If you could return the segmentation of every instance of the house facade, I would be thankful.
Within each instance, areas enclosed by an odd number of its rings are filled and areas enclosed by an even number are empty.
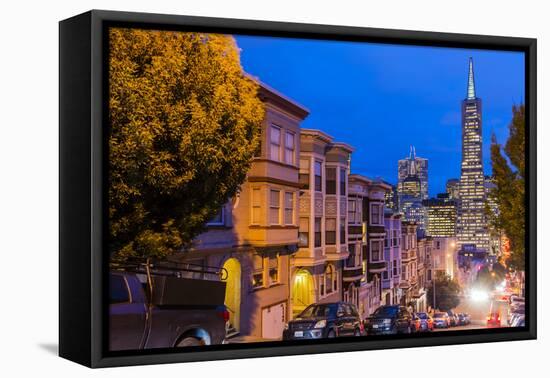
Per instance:
[[[227,203],[216,217],[207,224],[207,231],[196,238],[193,249],[184,253],[182,260],[189,263],[223,268],[225,273],[223,279],[227,282],[225,304],[230,314],[228,334],[265,339],[279,339],[292,312],[289,296],[292,280],[291,257],[298,249],[299,240],[298,236],[299,220],[298,216],[300,143],[300,124],[309,113],[305,108],[262,83],[258,93],[265,106],[265,115],[261,132],[261,145],[238,195]]]
[[[300,133],[299,192],[299,248],[292,258],[290,271],[292,282],[291,297],[292,317],[298,314],[311,303],[324,303],[342,300],[343,294],[341,283],[344,263],[349,255],[347,243],[347,194],[350,156],[354,149],[349,145],[334,142],[331,136],[319,130],[302,129]]]
[[[402,214],[388,210],[384,215],[385,236],[384,247],[384,258],[387,264],[387,270],[382,275],[382,304],[387,305],[399,304],[401,299],[401,291],[399,287],[401,280],[401,230]]]
[[[414,222],[402,221],[401,262],[401,281],[399,286],[401,290],[401,304],[414,310],[415,294],[418,288],[417,263],[417,224]]]

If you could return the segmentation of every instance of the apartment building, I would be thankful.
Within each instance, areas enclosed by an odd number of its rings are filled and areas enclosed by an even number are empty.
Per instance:
[[[387,270],[382,273],[382,304],[387,305],[399,304],[401,290],[398,288],[401,281],[401,230],[402,214],[386,208],[384,216],[385,233],[384,248],[384,258],[387,264]]]
[[[237,196],[229,201],[207,225],[207,232],[197,236],[193,250],[184,252],[183,261],[199,265],[225,268],[226,294],[225,303],[230,315],[229,334],[264,339],[277,339],[281,337],[285,322],[290,318],[292,309],[289,297],[293,277],[291,271],[291,255],[297,251],[299,242],[298,231],[299,226],[298,205],[300,191],[299,174],[300,150],[300,124],[308,115],[307,109],[262,83],[258,93],[264,103],[266,112],[261,133],[261,147]]]
[[[301,129],[300,142],[299,180],[300,184],[299,201],[299,248],[291,260],[290,272],[292,279],[291,299],[292,315],[297,315],[308,305],[314,303],[323,303],[342,300],[343,294],[341,285],[344,262],[349,257],[347,238],[347,208],[349,163],[353,148],[347,144],[334,142],[332,137],[322,131],[310,129]]]
[[[401,255],[401,281],[399,287],[401,290],[401,304],[414,310],[415,298],[415,294],[418,288],[417,263],[417,224],[414,222],[403,221],[402,224],[402,239],[401,244],[402,250]]]

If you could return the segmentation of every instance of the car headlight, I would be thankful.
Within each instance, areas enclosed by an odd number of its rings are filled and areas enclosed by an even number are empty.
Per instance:
[[[288,330],[289,329],[289,325],[290,324],[286,323],[284,325],[284,330]]]
[[[326,327],[326,320],[320,320],[318,321],[317,321],[314,327],[315,329],[322,328]]]

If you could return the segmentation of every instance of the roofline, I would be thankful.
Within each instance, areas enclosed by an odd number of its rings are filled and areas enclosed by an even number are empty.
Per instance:
[[[316,129],[314,129],[300,128],[300,134],[303,135],[316,137],[326,142],[327,143],[331,143],[334,138],[328,134],[320,130]]]
[[[288,107],[301,118],[304,119],[310,114],[310,110],[301,104],[280,92],[259,79],[259,78],[248,73],[244,71],[244,76],[251,80],[255,82],[259,85],[261,89],[273,95],[281,101],[285,105]]]
[[[346,143],[342,142],[333,142],[332,145],[333,147],[342,149],[348,152],[349,153],[353,153],[355,150],[356,149],[352,146]]]
[[[369,178],[365,176],[359,175],[361,174],[355,174],[355,173],[349,175],[349,179],[352,179],[363,182],[367,184],[371,184],[372,182],[373,181]]]

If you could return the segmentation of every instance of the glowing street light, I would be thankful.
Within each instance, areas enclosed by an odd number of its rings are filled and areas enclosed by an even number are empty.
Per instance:
[[[473,289],[470,294],[471,298],[474,302],[483,302],[488,300],[489,298],[489,293],[485,291],[477,289]]]

